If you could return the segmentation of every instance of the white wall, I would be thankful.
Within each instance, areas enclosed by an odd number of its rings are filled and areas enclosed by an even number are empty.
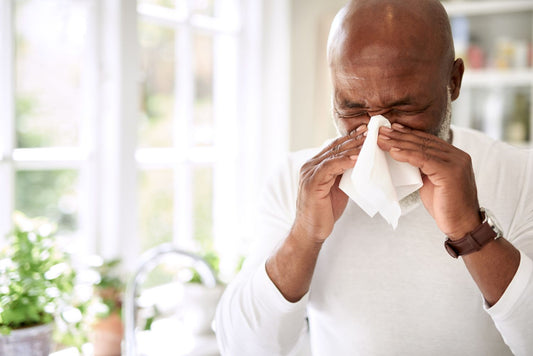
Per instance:
[[[330,111],[330,85],[328,69],[326,58],[326,45],[329,28],[335,14],[348,1],[344,0],[292,0],[291,17],[291,53],[290,76],[290,149],[292,150],[321,145],[328,138],[336,135]]]

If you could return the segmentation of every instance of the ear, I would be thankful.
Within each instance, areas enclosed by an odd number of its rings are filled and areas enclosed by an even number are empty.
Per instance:
[[[452,101],[456,100],[459,96],[464,72],[464,63],[462,59],[458,57],[453,64],[453,66],[449,80],[449,84],[451,96]]]

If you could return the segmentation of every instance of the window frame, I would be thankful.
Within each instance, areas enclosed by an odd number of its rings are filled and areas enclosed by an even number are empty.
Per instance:
[[[137,148],[136,157],[140,170],[148,170],[152,167],[172,169],[174,177],[174,220],[172,244],[187,249],[194,249],[195,243],[194,235],[193,188],[193,172],[196,167],[209,166],[213,171],[213,203],[212,207],[213,227],[213,242],[216,250],[227,256],[232,252],[224,248],[236,232],[238,203],[237,182],[238,165],[237,161],[239,149],[242,145],[238,132],[238,102],[237,97],[241,79],[237,72],[242,43],[242,21],[228,22],[223,19],[199,15],[151,5],[140,4],[137,8],[139,19],[172,29],[176,32],[175,53],[188,53],[180,57],[180,61],[176,61],[174,102],[181,104],[175,106],[174,118],[173,147],[167,148]],[[212,145],[205,147],[195,147],[190,138],[194,113],[194,58],[193,40],[196,33],[206,34],[213,39],[213,119],[216,135]],[[237,7],[242,4],[237,0],[226,0],[225,5],[234,12],[238,12]],[[232,18],[237,17],[235,13],[221,14]]]
[[[137,148],[137,124],[139,101],[139,50],[137,30],[138,12],[136,1],[124,0],[94,0],[89,23],[91,52],[88,87],[91,94],[85,119],[82,123],[79,146],[72,148],[41,148],[23,149],[15,147],[14,6],[16,0],[0,1],[0,90],[0,125],[0,185],[5,191],[4,199],[0,200],[0,244],[12,227],[11,217],[14,208],[15,172],[19,169],[75,169],[79,171],[80,192],[79,231],[75,237],[80,251],[99,254],[106,258],[122,257],[126,269],[134,268],[140,251],[137,222],[137,178],[138,170],[159,167],[176,167],[177,147],[162,150]],[[228,61],[239,62],[231,71],[218,69],[219,77],[214,79],[214,105],[226,113],[227,122],[215,119],[217,134],[216,148],[193,149],[181,158],[182,162],[212,165],[214,172],[214,205],[213,210],[215,246],[228,254],[239,254],[234,248],[250,237],[253,213],[262,185],[288,149],[289,57],[289,7],[283,0],[235,0],[243,16],[238,27],[221,28],[219,23],[193,16],[185,20],[206,31],[233,32],[238,46]],[[220,93],[227,93],[225,76],[235,76],[234,86],[231,91],[233,106]],[[175,232],[185,224],[175,219],[174,236],[191,236],[190,226],[183,231]],[[173,215],[190,220],[190,212],[176,209]],[[191,177],[175,178],[175,185],[180,186]],[[174,243],[182,244],[181,238],[175,238]]]
[[[0,5],[0,52],[4,54],[0,58],[0,112],[5,114],[0,115],[0,124],[3,129],[0,132],[0,186],[5,187],[5,198],[0,200],[0,242],[11,228],[11,215],[13,210],[14,192],[14,173],[11,161],[11,153],[14,147],[14,117],[15,113],[14,104],[14,75],[12,70],[14,63],[13,40],[13,9],[11,1],[2,1]]]

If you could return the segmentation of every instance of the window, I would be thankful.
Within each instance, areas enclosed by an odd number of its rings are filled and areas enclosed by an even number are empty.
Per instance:
[[[0,185],[6,194],[0,203],[0,239],[10,230],[12,213],[16,208],[31,216],[47,216],[58,224],[60,232],[72,239],[81,250],[100,253],[105,257],[121,255],[129,267],[135,264],[139,253],[162,242],[172,242],[190,250],[213,248],[229,258],[228,269],[237,260],[250,220],[249,208],[257,195],[264,176],[258,168],[272,166],[286,148],[285,116],[278,114],[283,107],[264,104],[261,95],[270,91],[283,95],[284,90],[263,88],[279,76],[270,74],[266,85],[261,68],[273,62],[261,58],[261,0],[138,0],[10,0],[0,2],[0,108],[1,132]],[[275,113],[276,118],[268,124],[263,111]],[[286,78],[283,67],[278,67],[275,72]]]
[[[141,200],[139,218],[141,224],[140,239],[143,250],[162,242],[172,242],[195,250],[200,245],[205,249],[211,249],[213,241],[213,226],[218,215],[215,197],[218,193],[213,190],[215,179],[227,179],[231,182],[236,181],[236,171],[227,168],[235,165],[232,158],[236,156],[234,143],[238,142],[237,111],[237,77],[240,22],[239,8],[236,0],[214,1],[201,0],[185,2],[141,0],[138,7],[139,17],[138,25],[142,76],[141,91],[141,115],[139,127],[137,158],[140,170],[139,195]],[[220,169],[215,164],[224,159],[230,166]],[[235,205],[228,199],[221,208],[225,210]]]
[[[139,19],[138,23],[141,71],[141,109],[136,156],[139,172],[139,213],[141,249],[146,249],[163,242],[171,242],[190,250],[214,251],[217,240],[221,241],[228,235],[224,225],[229,223],[236,230],[238,163],[239,144],[238,107],[241,25],[241,11],[238,0],[208,1],[204,0],[188,1],[140,0],[138,7]]]
[[[83,212],[90,209],[90,185],[85,183],[91,148],[88,139],[95,113],[94,78],[96,67],[94,37],[89,30],[95,14],[95,0],[68,1],[60,0],[39,1],[35,0],[4,1],[0,4],[1,28],[0,50],[3,54],[0,63],[1,93],[0,108],[2,113],[0,181],[2,191],[6,193],[0,204],[0,224],[2,236],[9,230],[11,214],[15,208],[31,216],[45,216],[57,223],[60,233],[76,236],[84,224],[88,223]]]

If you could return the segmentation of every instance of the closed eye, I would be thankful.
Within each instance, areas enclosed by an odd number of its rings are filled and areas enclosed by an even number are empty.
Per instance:
[[[369,115],[367,111],[361,111],[346,113],[340,113],[339,111],[335,110],[336,116],[342,119],[358,118],[359,117],[367,116]]]
[[[392,109],[390,112],[390,114],[395,115],[400,115],[404,116],[406,115],[411,116],[420,114],[425,112],[427,108],[422,108],[424,109],[416,110],[412,110]]]

